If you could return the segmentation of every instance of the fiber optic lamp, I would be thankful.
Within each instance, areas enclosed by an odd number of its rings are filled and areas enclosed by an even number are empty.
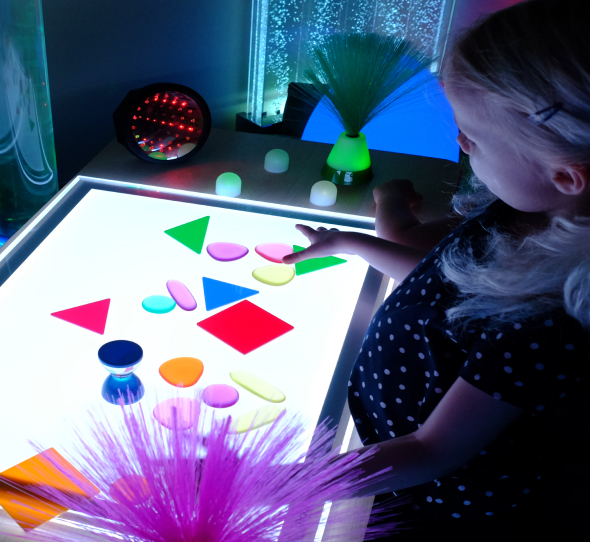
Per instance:
[[[113,113],[116,134],[118,142],[125,146],[133,155],[152,163],[162,163],[185,160],[197,153],[207,140],[211,127],[211,117],[209,109],[205,101],[198,93],[186,86],[170,83],[156,83],[139,89],[131,90]]]

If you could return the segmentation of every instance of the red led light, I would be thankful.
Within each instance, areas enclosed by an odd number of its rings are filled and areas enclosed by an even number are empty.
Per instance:
[[[155,162],[146,156],[150,153],[157,152],[156,156],[165,157],[159,152],[166,153],[169,157],[184,159],[185,155],[178,157],[173,152],[190,143],[192,148],[194,142],[199,142],[208,134],[207,117],[208,111],[206,104],[202,106],[199,95],[193,97],[190,92],[182,87],[178,90],[159,92],[158,86],[163,87],[163,83],[139,89],[135,96],[130,96],[115,113],[120,117],[114,121],[119,122],[117,136],[123,129],[127,148],[134,154],[148,161]],[[160,124],[160,128],[154,127],[150,130],[147,123]],[[129,123],[129,113],[131,113],[132,123]],[[141,115],[145,106],[145,116]],[[155,140],[147,140],[150,135]],[[190,132],[189,136],[185,136],[185,132]],[[158,112],[158,104],[162,111]],[[165,106],[169,109],[167,113]]]

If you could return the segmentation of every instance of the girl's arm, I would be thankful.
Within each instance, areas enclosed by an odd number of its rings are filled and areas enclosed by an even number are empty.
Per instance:
[[[303,225],[296,226],[310,241],[312,245],[304,251],[285,256],[283,260],[284,264],[293,264],[309,258],[323,257],[338,254],[355,254],[360,256],[376,269],[399,282],[403,280],[442,239],[454,228],[460,224],[462,218],[455,214],[439,220],[422,224],[414,215],[411,208],[421,201],[422,197],[413,190],[412,182],[405,180],[395,180],[378,186],[373,190],[377,207],[376,214],[376,228],[377,238],[359,233],[340,232],[336,229],[327,230],[321,227],[316,230]]]
[[[372,236],[353,232],[341,232],[336,229],[328,230],[322,227],[315,230],[307,226],[299,224],[295,227],[308,238],[312,245],[303,251],[285,256],[282,261],[286,264],[293,264],[311,258],[330,256],[336,254],[355,254],[361,257],[378,270],[397,281],[402,281],[421,261],[429,252],[425,250],[409,247]]]
[[[375,187],[373,193],[376,204],[375,228],[378,237],[410,247],[423,250],[430,251],[453,229],[461,223],[462,217],[454,213],[438,220],[422,223],[417,219],[413,212],[413,208],[419,204],[422,199],[421,195],[415,192],[412,183],[408,180],[393,180]]]
[[[368,476],[389,467],[393,468],[386,480],[363,489],[359,496],[365,496],[395,491],[425,483],[452,472],[459,468],[479,453],[518,417],[524,412],[520,408],[496,399],[483,392],[459,377],[445,395],[426,421],[417,431],[405,436],[388,440],[377,445],[379,450],[362,466]],[[368,446],[354,452],[364,452],[372,447]]]

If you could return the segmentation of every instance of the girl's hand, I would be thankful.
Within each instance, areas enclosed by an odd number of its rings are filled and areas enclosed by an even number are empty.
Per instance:
[[[288,264],[294,264],[307,259],[331,256],[335,254],[347,253],[345,240],[346,238],[346,232],[341,232],[335,228],[328,230],[324,227],[320,227],[316,230],[306,225],[297,224],[295,228],[305,235],[311,243],[310,247],[300,252],[290,254],[283,257],[283,263]]]
[[[379,238],[373,235],[357,232],[346,231],[342,232],[334,228],[329,230],[323,227],[315,229],[299,224],[295,227],[308,238],[311,243],[310,247],[300,252],[290,254],[283,257],[283,264],[294,264],[310,258],[319,258],[339,254],[347,254],[358,255],[373,267],[397,281],[402,281],[423,259],[429,251],[419,250]]]
[[[422,201],[423,196],[415,191],[412,182],[406,179],[395,179],[377,186],[373,191],[373,194],[376,204],[382,203],[386,200],[393,199],[400,203],[404,203],[410,207],[414,207]]]

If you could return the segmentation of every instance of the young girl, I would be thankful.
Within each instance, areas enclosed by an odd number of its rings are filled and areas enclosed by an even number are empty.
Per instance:
[[[456,214],[440,222],[420,224],[410,209],[419,199],[408,181],[390,182],[375,189],[377,236],[297,226],[311,241],[309,249],[283,258],[285,263],[340,253],[356,254],[401,284],[381,306],[368,330],[349,381],[349,404],[360,436],[367,445],[379,443],[379,452],[367,469],[370,473],[391,465],[392,477],[370,490],[376,494],[406,489],[412,500],[417,540],[527,538],[514,532],[519,526],[534,530],[543,513],[541,509],[544,478],[550,460],[547,456],[548,424],[587,380],[590,349],[590,22],[587,0],[529,0],[489,16],[463,34],[454,46],[444,70],[445,88],[461,132],[457,141],[470,160],[479,190],[470,197],[454,197]],[[407,540],[413,532],[404,532],[397,539]],[[532,530],[530,538],[542,537]]]

